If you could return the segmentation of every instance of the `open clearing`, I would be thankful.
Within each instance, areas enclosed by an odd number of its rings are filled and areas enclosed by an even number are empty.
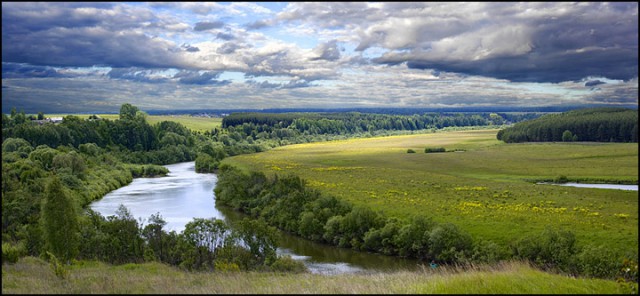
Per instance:
[[[222,118],[217,118],[197,117],[186,115],[147,115],[147,122],[152,125],[162,121],[172,121],[180,123],[191,130],[203,132],[210,131],[214,128],[221,127]],[[45,117],[63,117],[69,115],[73,115],[82,118],[88,118],[91,114],[45,114]],[[98,117],[111,120],[119,119],[119,114],[96,114]]]

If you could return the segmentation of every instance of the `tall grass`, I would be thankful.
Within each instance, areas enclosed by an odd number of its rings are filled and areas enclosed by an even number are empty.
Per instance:
[[[107,294],[309,294],[420,294],[467,293],[525,294],[539,293],[548,294],[609,294],[626,292],[622,286],[614,281],[578,278],[547,274],[520,262],[510,262],[492,267],[484,266],[468,268],[447,268],[414,272],[332,275],[242,272],[220,273],[189,273],[158,263],[132,264],[113,266],[97,262],[79,262],[69,268],[69,274],[65,280],[57,277],[46,262],[32,257],[24,257],[14,265],[2,264],[2,294],[88,294],[92,293]]]

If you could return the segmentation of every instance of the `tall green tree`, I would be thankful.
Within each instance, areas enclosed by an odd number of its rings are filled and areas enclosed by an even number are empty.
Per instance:
[[[58,176],[54,175],[46,186],[41,215],[41,222],[45,244],[45,247],[60,260],[67,263],[77,255],[79,250],[79,229],[78,218],[75,210],[75,206],[71,198],[66,192]]]
[[[122,120],[133,120],[139,110],[138,108],[128,103],[126,103],[121,106],[119,114],[119,119]]]

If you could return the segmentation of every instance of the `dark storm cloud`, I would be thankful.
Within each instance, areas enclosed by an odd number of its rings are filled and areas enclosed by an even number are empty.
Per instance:
[[[113,4],[109,3],[89,3],[61,2],[53,3],[21,2],[2,2],[2,25],[3,35],[6,33],[24,33],[47,30],[53,27],[63,27],[67,28],[93,26],[109,23],[106,16],[95,12],[102,10],[108,10],[113,8]],[[111,23],[112,26],[126,26],[128,22],[124,18],[119,21]],[[133,21],[144,21],[141,17]]]
[[[155,72],[152,70],[148,70],[136,68],[114,68],[108,72],[107,76],[112,79],[117,79],[128,80],[137,82],[154,83],[158,83],[167,82],[169,79],[162,77],[154,77],[151,75]]]
[[[200,85],[211,85],[220,86],[229,84],[232,81],[226,80],[216,80],[220,76],[220,72],[203,71],[205,72],[191,71],[181,71],[173,76],[173,78],[177,78],[179,83],[185,84]]]
[[[637,64],[630,64],[629,60],[638,60],[638,50],[619,48],[621,49],[598,50],[577,53],[563,52],[555,52],[544,55],[530,54],[518,56],[493,58],[473,61],[474,60],[449,61],[396,57],[390,58],[384,57],[373,59],[374,62],[386,64],[398,64],[406,61],[408,67],[414,69],[435,69],[443,71],[462,73],[470,75],[478,75],[510,80],[516,82],[550,82],[577,81],[587,76],[598,76],[626,80],[637,77],[638,69]]]
[[[282,88],[286,89],[303,88],[314,86],[307,81],[303,79],[298,79],[300,80],[292,80],[287,83],[282,85]]]
[[[638,76],[638,3],[579,2],[575,3],[557,2],[502,3],[496,2],[446,3],[430,2],[398,3],[323,3],[292,3],[278,15],[277,20],[294,24],[303,22],[320,29],[338,28],[348,32],[342,38],[350,39],[357,44],[356,51],[363,52],[371,48],[380,48],[384,52],[372,61],[377,63],[391,65],[406,63],[413,69],[428,69],[499,78],[517,82],[550,82],[575,81],[591,76],[599,76],[615,79],[628,80]]]
[[[279,83],[271,83],[268,81],[256,82],[258,81],[252,80],[247,80],[245,83],[252,86],[264,89],[274,89],[279,88],[283,85]]]
[[[266,80],[261,82],[258,82],[254,80],[246,80],[246,84],[256,87],[264,89],[287,89],[304,88],[312,86],[308,81],[302,80],[291,80],[287,83],[272,83]]]
[[[26,63],[34,65],[43,65],[65,67],[88,67],[95,66],[164,68],[171,67],[190,67],[180,54],[179,47],[167,41],[139,32],[144,24],[152,23],[157,29],[167,29],[174,24],[155,17],[149,10],[138,8],[127,8],[110,4],[106,5],[99,3],[21,3],[2,3],[2,62]]]
[[[635,87],[621,87],[610,90],[603,89],[603,91],[594,93],[593,95],[587,97],[585,100],[586,103],[607,104],[623,104],[627,105],[637,104],[638,102],[637,98],[638,94],[638,90],[637,86]]]
[[[59,71],[51,67],[45,66],[35,66],[26,64],[8,63],[2,62],[2,79],[15,78],[22,78],[37,77],[41,78],[48,77],[73,77],[76,75],[70,75],[58,72]]]
[[[213,22],[200,22],[196,23],[194,27],[194,31],[203,31],[213,29],[222,28],[224,25],[224,23],[220,21],[215,21]]]
[[[605,84],[605,82],[598,80],[593,80],[585,82],[585,84],[583,84],[587,87],[590,87],[602,84]]]

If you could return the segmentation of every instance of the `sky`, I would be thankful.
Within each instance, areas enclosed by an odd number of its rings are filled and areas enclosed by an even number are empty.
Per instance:
[[[638,105],[638,2],[466,2],[146,2],[2,2],[2,110],[6,113],[14,107],[29,113],[86,113],[117,112],[122,104],[129,103],[143,110],[322,108],[421,108],[522,107],[602,105]]]

